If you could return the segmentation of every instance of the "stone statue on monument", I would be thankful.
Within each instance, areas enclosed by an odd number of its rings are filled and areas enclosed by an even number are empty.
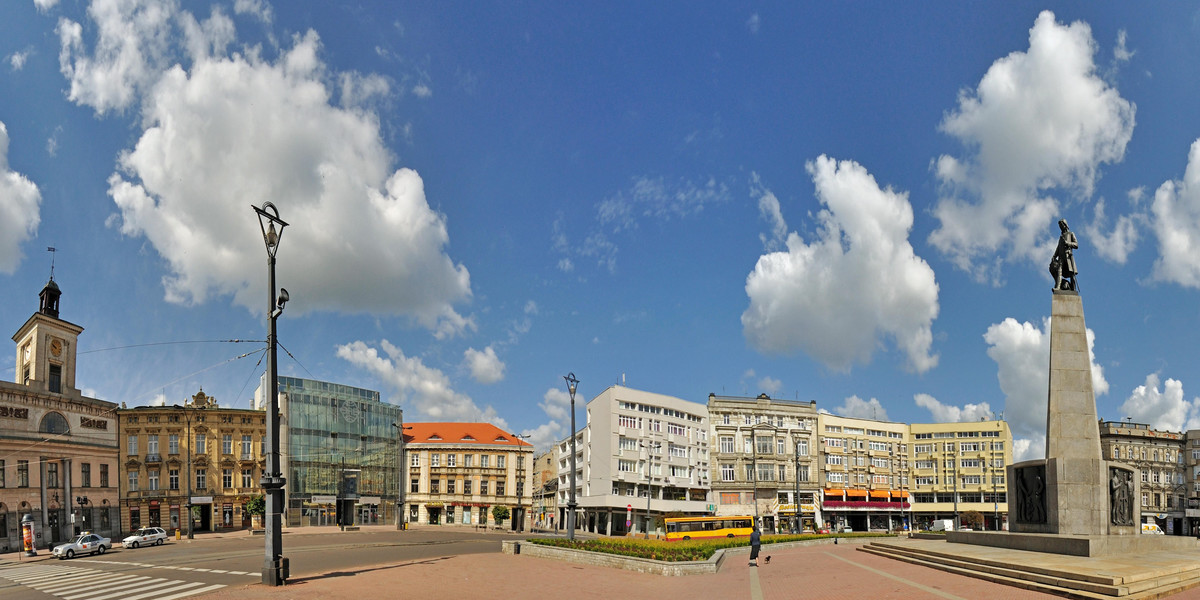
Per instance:
[[[1075,278],[1077,271],[1073,250],[1079,247],[1076,235],[1069,228],[1065,219],[1060,219],[1058,223],[1061,233],[1054,255],[1049,265],[1049,271],[1055,279],[1054,290],[1063,290],[1078,291]]]

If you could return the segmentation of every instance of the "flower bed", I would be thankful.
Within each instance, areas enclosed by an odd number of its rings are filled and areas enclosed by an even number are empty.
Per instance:
[[[749,546],[749,539],[745,537],[728,539],[678,541],[646,540],[627,538],[578,539],[574,541],[563,538],[535,538],[526,540],[526,543],[671,562],[709,560],[718,549]],[[852,533],[836,535],[808,534],[790,535],[770,535],[762,536],[761,541],[764,545],[838,537],[884,537],[888,534],[870,533]]]

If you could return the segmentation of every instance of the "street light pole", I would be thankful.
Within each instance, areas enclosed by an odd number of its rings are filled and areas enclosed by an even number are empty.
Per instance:
[[[644,539],[648,540],[648,536],[651,520],[652,476],[652,450],[661,448],[661,443],[651,443],[639,442],[640,446],[647,449],[647,481],[646,485],[647,491],[647,510],[646,523],[644,531]]]
[[[405,451],[404,430],[411,430],[412,426],[403,426],[402,422],[393,422],[392,427],[396,428],[399,436],[399,460],[398,477],[399,481],[398,492],[396,524],[397,530],[402,530],[407,528],[407,516],[405,502],[405,487],[407,483],[405,456]]]
[[[194,524],[192,520],[191,500],[192,496],[192,443],[191,438],[190,415],[187,409],[185,400],[185,405],[181,406],[175,403],[174,408],[184,411],[186,426],[186,435],[185,444],[187,447],[187,468],[185,476],[187,480],[187,495],[185,505],[186,515],[188,524],[187,533],[188,540],[194,539]]]
[[[569,461],[570,471],[569,479],[570,483],[567,521],[568,539],[574,542],[575,531],[576,491],[576,448],[575,397],[579,381],[572,372],[563,377],[566,381],[569,393],[571,406],[571,420],[570,443],[571,453]]]
[[[800,445],[799,441],[796,441],[795,450],[795,485],[793,501],[794,509],[794,524],[793,533],[800,533],[800,518],[801,508],[799,494],[799,489],[800,455],[799,453]]]
[[[288,224],[280,219],[278,209],[269,201],[263,203],[262,207],[252,207],[259,217],[260,227],[267,252],[269,304],[267,313],[268,329],[267,370],[268,382],[267,391],[268,399],[266,424],[268,445],[265,469],[260,484],[266,494],[265,553],[262,571],[262,584],[269,586],[281,586],[288,576],[288,560],[282,556],[282,513],[284,509],[284,487],[286,480],[281,471],[279,421],[276,321],[289,297],[286,289],[280,288],[277,297],[275,285],[275,258],[283,230]]]

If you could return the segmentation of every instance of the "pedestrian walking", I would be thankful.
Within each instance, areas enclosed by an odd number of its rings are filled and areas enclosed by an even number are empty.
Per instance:
[[[757,560],[761,546],[761,534],[757,527],[755,527],[750,537],[751,550],[749,566],[757,567]]]

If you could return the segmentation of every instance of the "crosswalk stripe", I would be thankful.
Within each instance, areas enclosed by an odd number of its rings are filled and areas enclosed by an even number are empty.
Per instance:
[[[174,585],[179,581],[160,579],[151,580],[132,585],[122,586],[119,588],[109,588],[96,592],[72,596],[62,596],[63,600],[76,600],[96,596],[99,594],[110,594],[102,597],[117,597],[128,592],[148,590]]]
[[[59,570],[51,572],[39,572],[28,575],[20,574],[13,578],[24,582],[29,582],[34,583],[49,580],[60,580],[73,579],[88,576],[88,572],[75,569]]]
[[[132,596],[127,596],[117,595],[112,597],[121,597],[125,600],[140,600],[147,597],[156,595],[162,591],[152,591],[144,594]],[[176,590],[183,590],[206,584],[203,582],[188,582],[173,588]]]
[[[105,575],[96,575],[82,580],[75,580],[61,584],[48,583],[44,584],[30,584],[30,587],[49,593],[69,593],[80,590],[96,590],[97,588],[110,582],[117,584],[122,584],[128,581],[143,580],[147,577],[139,576],[132,578],[118,574],[107,574]]]
[[[224,585],[219,584],[215,584],[203,588],[191,590],[177,594],[156,599],[157,600],[175,600],[184,597],[204,593],[225,587]]]
[[[62,590],[58,595],[65,599],[83,598],[137,587],[152,583],[156,581],[170,581],[168,580],[153,579],[148,577],[137,577],[122,580],[115,584],[103,586],[99,585],[91,585],[80,588],[75,588],[68,590]]]

